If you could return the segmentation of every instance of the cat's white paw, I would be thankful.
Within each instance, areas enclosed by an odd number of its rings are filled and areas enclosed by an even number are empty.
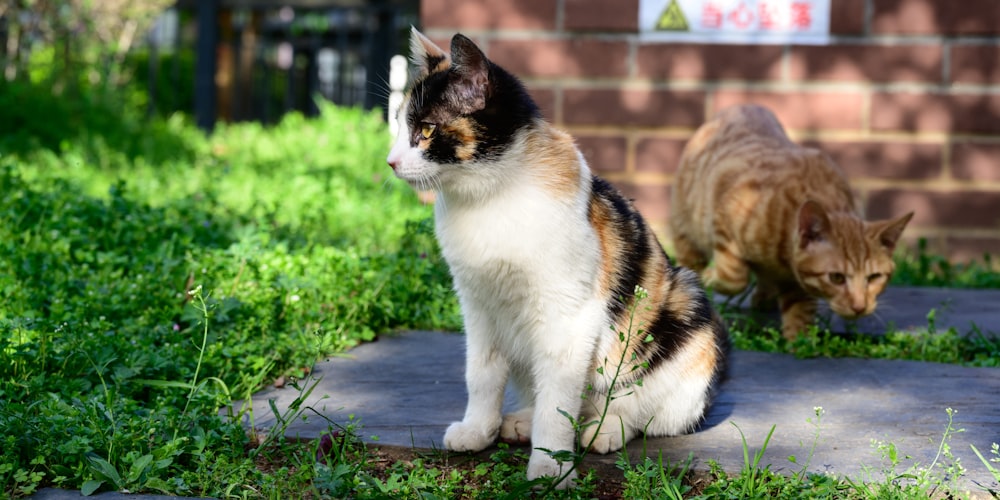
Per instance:
[[[444,437],[444,445],[446,449],[454,451],[469,451],[473,452],[480,451],[493,444],[497,436],[497,429],[489,430],[479,425],[462,421],[452,423],[446,430]]]
[[[527,479],[531,480],[542,477],[561,478],[556,486],[557,490],[575,486],[575,480],[578,476],[577,471],[573,470],[566,474],[573,466],[571,462],[559,462],[554,459],[544,452],[538,450],[534,450],[530,457],[527,469]]]
[[[590,445],[590,450],[600,454],[606,454],[615,451],[620,450],[624,444],[622,430],[620,426],[618,417],[610,418],[606,417],[604,425],[600,427],[600,433],[596,422],[589,425],[584,428],[581,434],[581,446],[585,446]]]
[[[531,410],[522,410],[517,412],[504,415],[500,429],[500,438],[505,442],[515,444],[521,444],[530,442],[531,428]]]

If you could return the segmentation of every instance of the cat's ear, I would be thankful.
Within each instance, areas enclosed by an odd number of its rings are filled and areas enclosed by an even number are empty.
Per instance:
[[[800,206],[798,213],[798,222],[799,248],[802,249],[813,243],[826,240],[831,226],[830,220],[824,208],[818,203],[809,199]]]
[[[456,105],[463,114],[471,113],[485,108],[486,100],[489,94],[489,63],[484,53],[477,47],[473,41],[461,34],[455,34],[451,41],[452,71],[451,89],[454,93],[453,98]]]
[[[450,60],[448,55],[428,38],[417,30],[415,27],[411,27],[410,49],[411,53],[411,62],[417,70],[417,77],[422,78],[433,72],[442,71],[446,69],[450,66]]]
[[[904,229],[915,213],[911,212],[896,219],[878,222],[873,225],[876,232],[876,236],[881,245],[891,253],[894,249]]]

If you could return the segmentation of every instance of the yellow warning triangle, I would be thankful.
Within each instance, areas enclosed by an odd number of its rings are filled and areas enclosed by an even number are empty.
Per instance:
[[[682,10],[676,0],[671,0],[666,8],[660,16],[656,26],[656,30],[673,31],[688,31],[689,29],[687,21]]]

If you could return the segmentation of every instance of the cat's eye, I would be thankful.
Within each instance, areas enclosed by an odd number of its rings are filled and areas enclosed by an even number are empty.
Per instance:
[[[429,139],[433,134],[436,128],[436,124],[426,123],[422,123],[421,126],[420,135],[425,139]]]
[[[872,273],[874,274],[870,274],[867,278],[868,282],[873,282],[883,277],[884,276],[880,273]]]
[[[835,285],[842,285],[846,282],[846,278],[844,274],[837,272],[833,272],[835,273],[830,273],[828,277],[831,283]]]

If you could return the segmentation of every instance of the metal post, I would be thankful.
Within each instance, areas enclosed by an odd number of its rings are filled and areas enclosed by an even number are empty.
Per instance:
[[[195,110],[195,117],[197,126],[207,132],[211,132],[214,127],[216,112],[217,100],[215,84],[215,78],[217,66],[217,45],[219,37],[218,20],[219,0],[200,0],[197,4],[197,30],[195,80],[194,98]]]
[[[378,2],[375,7],[377,19],[377,31],[371,39],[368,56],[365,94],[363,103],[366,110],[381,106],[384,117],[387,109],[386,94],[379,86],[389,80],[389,71],[392,48],[395,44],[396,28],[396,19],[394,9],[382,2]]]

